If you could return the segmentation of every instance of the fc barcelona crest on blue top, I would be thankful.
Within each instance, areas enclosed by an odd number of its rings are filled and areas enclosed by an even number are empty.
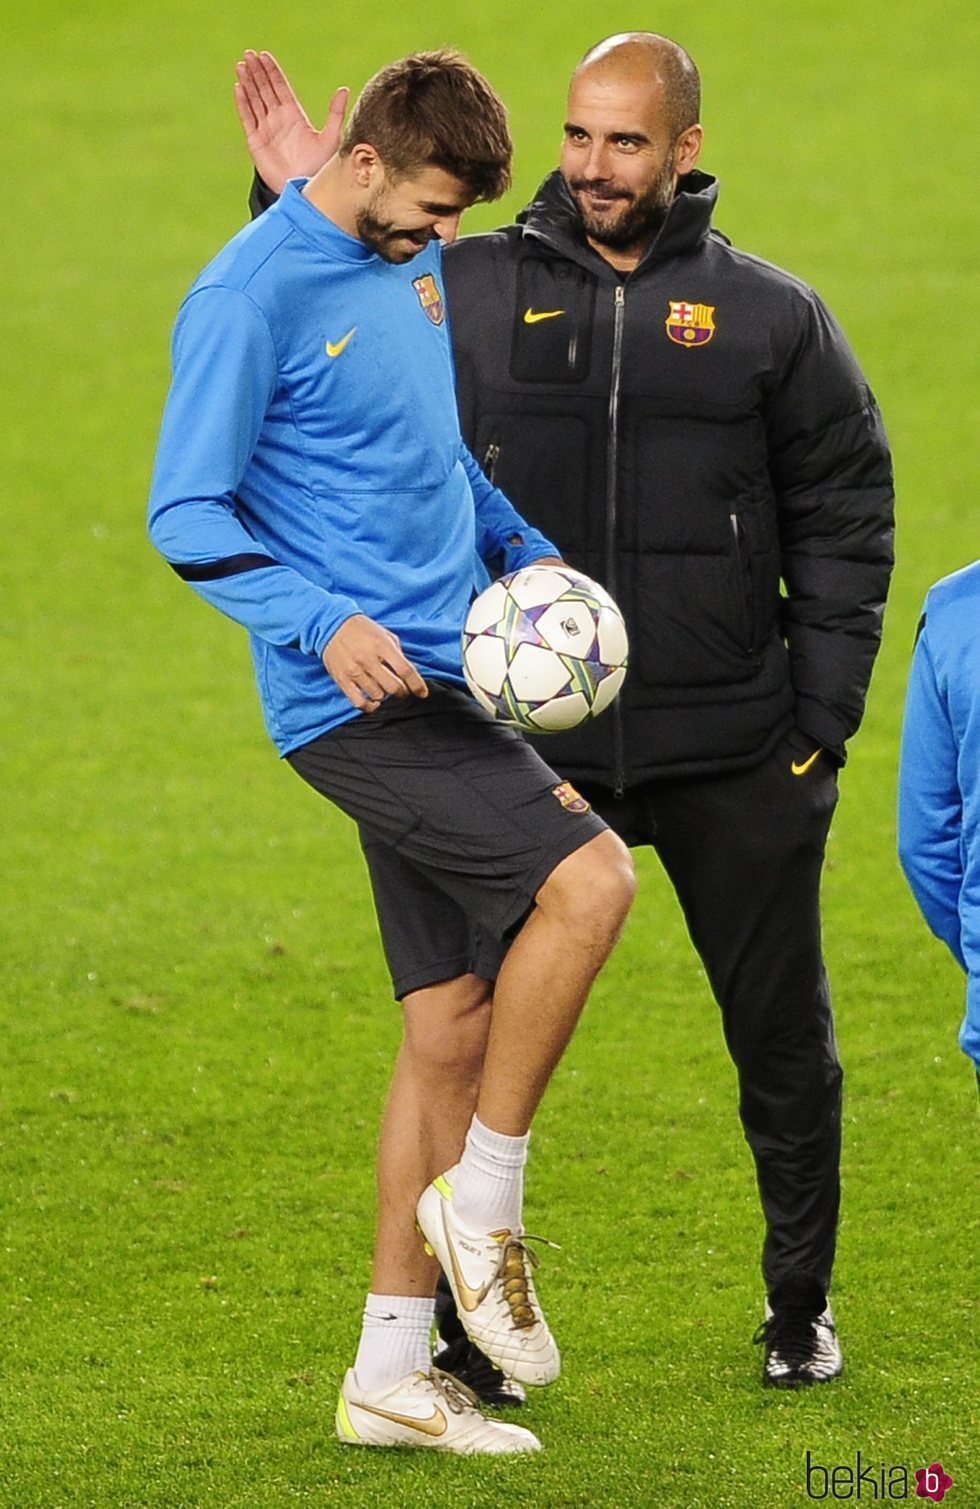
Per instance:
[[[426,274],[413,280],[413,286],[418,296],[423,309],[431,322],[436,325],[442,325],[445,316],[444,305],[442,297],[432,274]]]
[[[707,344],[715,333],[714,315],[716,306],[680,301],[670,301],[668,318],[665,323],[668,336],[676,344],[691,348]]]

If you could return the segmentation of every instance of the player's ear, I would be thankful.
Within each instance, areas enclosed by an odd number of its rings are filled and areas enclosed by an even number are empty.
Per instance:
[[[375,148],[369,144],[361,143],[354,146],[349,155],[350,169],[354,183],[360,188],[370,188],[383,177],[383,165]]]
[[[699,123],[685,129],[677,138],[674,149],[675,172],[680,176],[690,173],[695,167],[699,159],[703,142],[703,129]]]

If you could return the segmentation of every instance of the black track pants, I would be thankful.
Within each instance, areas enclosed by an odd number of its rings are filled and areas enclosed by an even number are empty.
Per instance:
[[[826,840],[837,797],[836,772],[825,753],[808,765],[814,746],[791,731],[762,764],[741,773],[655,782],[629,790],[622,800],[578,782],[599,813],[630,845],[652,843],[675,889],[722,1014],[724,1035],[739,1076],[741,1120],[754,1157],[766,1228],[762,1267],[769,1293],[789,1272],[804,1271],[829,1290],[838,1221],[842,1074],[836,1048],[828,983],[821,951],[819,887]]]

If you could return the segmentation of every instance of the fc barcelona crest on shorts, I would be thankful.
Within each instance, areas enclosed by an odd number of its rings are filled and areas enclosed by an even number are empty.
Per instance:
[[[431,322],[436,325],[442,325],[445,316],[444,305],[442,297],[432,274],[426,274],[413,280],[413,286],[418,296],[423,309]]]
[[[573,813],[584,813],[591,810],[589,802],[579,794],[575,788],[569,783],[563,783],[553,789],[553,794],[564,808]]]
[[[703,346],[711,340],[715,332],[714,315],[716,306],[680,301],[670,301],[668,318],[665,323],[668,336],[676,344],[687,347]]]

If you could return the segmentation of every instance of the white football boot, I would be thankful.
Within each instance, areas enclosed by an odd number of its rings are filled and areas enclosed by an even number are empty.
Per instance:
[[[416,1211],[418,1226],[426,1240],[427,1250],[437,1258],[450,1285],[460,1322],[473,1343],[508,1376],[525,1385],[543,1386],[554,1381],[560,1374],[560,1354],[537,1301],[531,1271],[539,1259],[526,1243],[546,1240],[506,1229],[483,1233],[461,1226],[451,1206],[453,1168],[439,1177],[422,1192]]]
[[[542,1443],[526,1428],[484,1417],[475,1406],[476,1396],[452,1377],[433,1368],[429,1373],[415,1372],[383,1390],[369,1391],[359,1388],[352,1368],[347,1372],[338,1399],[335,1421],[338,1438],[345,1444],[384,1447],[424,1448],[460,1454],[495,1454],[539,1451]]]

